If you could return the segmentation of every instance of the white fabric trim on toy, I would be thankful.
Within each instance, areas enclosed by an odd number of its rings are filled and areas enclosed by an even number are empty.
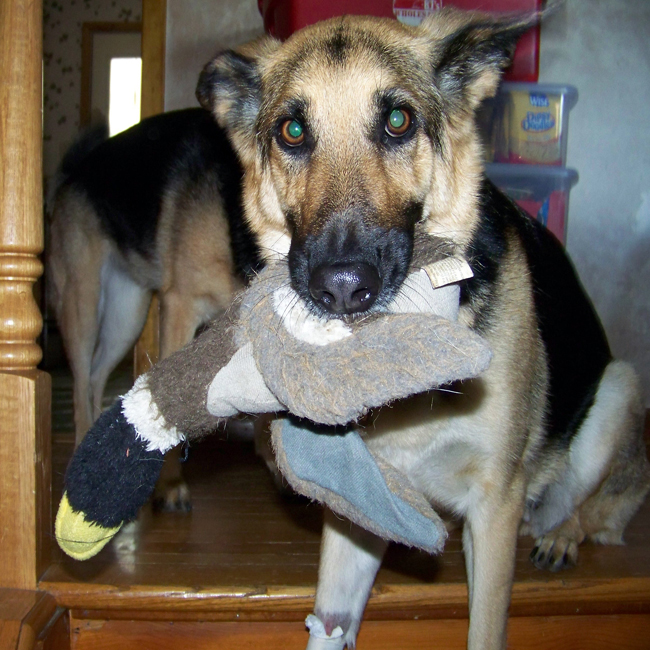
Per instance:
[[[338,626],[328,636],[323,623],[315,614],[311,614],[306,617],[305,623],[310,632],[309,642],[305,650],[343,650],[345,643],[342,627]]]
[[[130,392],[122,397],[122,408],[125,419],[136,429],[137,437],[147,442],[147,451],[158,450],[165,453],[185,440],[185,435],[174,426],[167,423],[154,401],[147,382],[147,374],[139,376]]]
[[[275,313],[280,317],[286,330],[296,338],[309,344],[323,346],[344,339],[352,334],[352,330],[342,321],[338,319],[330,319],[319,317],[312,313],[304,302],[290,286],[284,286],[276,290],[273,295],[273,305]]]

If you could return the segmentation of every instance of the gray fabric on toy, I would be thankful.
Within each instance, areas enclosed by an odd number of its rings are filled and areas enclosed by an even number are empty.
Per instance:
[[[404,476],[379,457],[373,456],[357,431],[352,429],[342,433],[318,430],[308,423],[282,418],[272,423],[272,442],[278,467],[289,483],[297,492],[327,505],[330,509],[383,538],[419,548],[431,553],[441,552],[446,538],[446,531],[443,523],[424,496],[414,489]]]
[[[235,337],[239,349],[230,362],[217,374],[207,393],[207,409],[215,416],[286,410],[295,415],[323,424],[344,425],[357,420],[369,410],[452,381],[475,376],[487,367],[491,355],[484,340],[456,321],[460,290],[457,283],[434,288],[429,273],[436,273],[436,266],[455,270],[456,281],[466,274],[467,266],[456,258],[443,260],[410,274],[396,298],[376,313],[348,325],[341,320],[317,318],[296,296],[290,286],[286,264],[267,268],[244,294],[239,313],[240,325]]]

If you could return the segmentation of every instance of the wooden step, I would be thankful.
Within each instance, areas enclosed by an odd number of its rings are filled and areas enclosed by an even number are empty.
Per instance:
[[[312,611],[316,580],[322,512],[319,507],[293,495],[280,494],[251,444],[212,438],[191,448],[186,473],[193,497],[193,513],[155,515],[146,506],[139,519],[94,559],[79,564],[57,551],[39,586],[54,596],[58,605],[70,610],[73,648],[137,648],[299,648],[307,644],[303,618]],[[626,532],[626,546],[610,547],[582,545],[578,567],[556,575],[535,570],[528,558],[533,540],[520,539],[511,609],[510,636],[512,648],[561,648],[650,647],[650,564],[647,559],[650,548],[650,504],[645,504]],[[437,637],[436,647],[464,648],[467,624],[467,596],[459,530],[452,532],[443,556],[435,557],[396,545],[390,548],[369,602],[358,648],[418,648]],[[55,440],[55,494],[60,494],[63,468],[72,448],[71,435],[59,435]]]

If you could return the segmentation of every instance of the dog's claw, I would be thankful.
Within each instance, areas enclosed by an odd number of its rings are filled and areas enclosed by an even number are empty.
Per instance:
[[[530,559],[537,568],[549,570],[555,572],[574,566],[577,562],[578,549],[578,545],[575,540],[560,536],[556,537],[550,534],[538,539],[530,554]]]

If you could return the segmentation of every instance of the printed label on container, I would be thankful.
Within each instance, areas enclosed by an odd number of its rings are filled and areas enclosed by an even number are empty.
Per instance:
[[[408,25],[415,26],[419,25],[425,17],[442,8],[443,4],[443,0],[393,0],[393,12],[398,21]]]
[[[514,163],[558,165],[561,163],[562,106],[562,95],[550,95],[546,93],[513,90],[510,94],[508,140],[509,138],[509,161]]]
[[[538,108],[542,108],[549,107],[550,103],[547,94],[531,92],[529,95],[529,100],[532,107]]]
[[[527,132],[535,132],[539,133],[555,128],[555,120],[551,114],[547,112],[541,113],[528,112],[522,121],[521,124],[522,129]]]

